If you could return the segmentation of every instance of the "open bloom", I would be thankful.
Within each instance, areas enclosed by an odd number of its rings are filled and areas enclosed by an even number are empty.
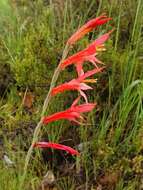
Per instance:
[[[73,121],[77,123],[79,123],[78,120],[79,119],[83,120],[83,117],[80,115],[83,113],[92,111],[96,105],[95,103],[87,103],[79,105],[77,105],[77,104],[79,100],[79,98],[77,98],[73,103],[70,108],[64,111],[59,112],[55,113],[52,115],[43,117],[43,124],[47,124],[51,122],[59,120],[64,119],[71,121]]]
[[[104,46],[104,42],[109,39],[110,35],[112,31],[108,31],[110,32],[104,34],[97,39],[93,42],[85,49],[71,56],[64,60],[61,64],[61,69],[63,69],[70,65],[74,64],[76,67],[77,72],[79,76],[84,73],[83,68],[83,63],[86,61],[88,61],[94,64],[95,67],[97,67],[97,64],[101,64],[102,62],[96,58],[97,52],[100,51],[105,50]]]
[[[43,148],[51,148],[61,150],[63,150],[67,152],[72,155],[79,155],[79,152],[68,146],[66,146],[64,145],[51,142],[38,142],[34,144],[34,147]]]
[[[87,99],[86,94],[82,91],[85,91],[89,89],[91,89],[93,88],[88,85],[84,83],[89,82],[95,82],[95,79],[91,79],[86,81],[85,79],[88,77],[89,77],[95,74],[96,73],[98,73],[102,71],[104,67],[101,68],[97,68],[87,72],[84,74],[83,74],[76,79],[74,79],[70,81],[60,85],[52,89],[52,95],[55,95],[64,91],[69,90],[75,90],[79,91],[80,95],[84,97],[85,101],[88,102]]]
[[[89,21],[76,31],[69,39],[67,43],[69,44],[73,44],[78,40],[80,39],[86,34],[98,26],[102,25],[109,21],[110,20],[112,19],[110,17],[109,19],[106,15],[102,15]]]

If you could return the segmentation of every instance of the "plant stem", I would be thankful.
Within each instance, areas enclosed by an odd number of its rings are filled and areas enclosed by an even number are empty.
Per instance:
[[[60,73],[61,69],[60,67],[61,63],[66,57],[68,53],[69,49],[69,45],[67,43],[63,52],[62,58],[58,66],[55,71],[51,82],[49,91],[44,102],[41,114],[41,118],[36,127],[34,131],[32,142],[30,147],[27,153],[25,161],[24,170],[22,177],[21,183],[20,184],[20,188],[18,189],[22,189],[24,182],[27,172],[28,165],[32,154],[33,148],[35,146],[33,146],[38,139],[39,134],[43,123],[43,117],[48,106],[51,99],[51,91],[53,87],[54,87]]]

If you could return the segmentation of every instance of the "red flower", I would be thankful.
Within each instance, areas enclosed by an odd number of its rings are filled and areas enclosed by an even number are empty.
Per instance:
[[[34,147],[43,148],[51,148],[61,150],[63,150],[67,152],[72,155],[79,155],[79,152],[70,147],[60,144],[49,142],[38,142],[34,144]]]
[[[67,43],[69,44],[73,44],[78,40],[84,36],[86,34],[98,26],[102,25],[109,21],[110,19],[111,21],[111,18],[107,18],[107,17],[106,15],[102,15],[89,21],[85,24],[72,35],[69,39]]]
[[[64,119],[78,123],[78,119],[79,119],[83,120],[83,116],[82,118],[81,113],[83,113],[91,111],[96,105],[95,103],[87,103],[80,105],[75,105],[78,103],[79,99],[78,97],[73,103],[70,108],[64,111],[58,112],[54,114],[49,116],[45,116],[43,119],[43,124],[47,124],[51,122],[59,120]]]
[[[75,54],[64,60],[61,64],[61,68],[63,69],[68,66],[72,64],[75,64],[77,71],[79,76],[84,73],[83,69],[82,69],[84,61],[88,61],[93,63],[95,67],[97,67],[96,63],[102,64],[100,63],[103,63],[94,56],[96,56],[98,51],[100,51],[105,50],[104,46],[104,42],[108,39],[112,31],[111,31],[107,33],[105,33],[105,34],[101,36],[92,43],[85,49]]]
[[[94,74],[102,71],[104,67],[100,68],[97,68],[87,72],[76,79],[74,79],[69,82],[67,82],[56,87],[52,89],[52,95],[55,95],[64,91],[69,90],[75,90],[80,91],[78,92],[82,95],[80,96],[83,96],[86,102],[88,102],[87,99],[86,95],[83,91],[90,89],[92,89],[91,87],[86,84],[84,83],[86,82],[84,82],[86,78],[93,75]],[[94,80],[95,81],[93,78],[92,81]]]

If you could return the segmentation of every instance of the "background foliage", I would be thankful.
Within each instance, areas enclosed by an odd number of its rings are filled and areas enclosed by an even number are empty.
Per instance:
[[[33,130],[39,118],[42,105],[48,89],[53,72],[57,65],[61,57],[63,48],[67,39],[76,29],[88,20],[105,12],[113,18],[112,26],[116,29],[106,46],[107,50],[100,59],[104,61],[107,67],[105,72],[97,76],[99,82],[94,86],[94,93],[90,94],[91,99],[99,103],[95,112],[87,116],[87,122],[91,124],[86,126],[75,126],[64,121],[52,124],[47,128],[43,130],[44,134],[41,138],[62,142],[67,139],[64,143],[71,146],[76,146],[81,143],[85,143],[84,151],[79,159],[74,159],[58,152],[43,152],[45,153],[37,152],[34,153],[25,185],[25,190],[30,189],[36,189],[43,175],[50,169],[53,171],[57,179],[56,187],[64,190],[75,189],[100,189],[131,190],[137,189],[141,190],[143,186],[142,178],[143,174],[143,109],[142,105],[143,89],[143,5],[142,0],[97,0],[85,0],[81,1],[69,0],[33,0],[29,1],[25,0],[0,0],[0,94],[0,155],[1,159],[0,164],[0,187],[4,190],[16,190],[21,179],[22,172],[25,154],[31,142]],[[64,109],[69,106],[74,98],[74,93],[67,92],[62,97],[58,96],[54,98],[47,112],[52,113]],[[72,53],[83,48],[91,41],[112,27],[108,25],[102,27],[88,35],[76,45]],[[74,77],[74,70],[71,66],[68,70],[63,73],[58,82],[69,80]],[[10,159],[14,161],[16,166],[9,168],[4,161],[4,155],[8,155]],[[73,145],[69,139],[73,139]]]

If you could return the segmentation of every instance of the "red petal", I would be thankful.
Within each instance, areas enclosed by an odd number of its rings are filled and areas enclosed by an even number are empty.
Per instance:
[[[74,149],[68,146],[67,146],[60,144],[49,142],[38,142],[34,144],[34,147],[43,148],[51,148],[61,150],[63,150],[67,152],[72,155],[79,155],[80,153]]]
[[[53,88],[51,93],[53,96],[59,93],[63,92],[67,90],[78,90],[80,86],[80,83],[78,81],[74,80],[71,81],[63,84],[62,84],[54,88]]]
[[[80,95],[79,97],[77,97],[74,101],[71,106],[71,108],[75,106],[76,106],[80,99]],[[69,107],[69,109],[70,109],[70,108]]]
[[[111,21],[111,18],[107,18],[107,17],[106,15],[102,15],[89,21],[85,24],[79,29],[69,38],[68,42],[69,44],[73,44],[78,40],[84,36],[86,34],[98,26],[102,25],[109,21],[110,19]]]
[[[96,53],[96,48],[99,46],[103,45],[105,42],[106,41],[109,39],[110,35],[111,34],[113,30],[111,31],[109,31],[109,32],[102,35],[93,42],[90,44],[89,45],[85,50],[87,56],[92,55]]]
[[[88,103],[84,104],[72,107],[71,110],[79,113],[89,112],[93,110],[95,108],[96,104],[97,103]]]
[[[84,98],[86,103],[88,103],[88,100],[86,94],[81,90],[79,91],[81,96]]]
[[[80,114],[77,112],[71,111],[69,108],[68,110],[60,112],[58,112],[54,114],[49,116],[45,116],[43,119],[43,124],[47,124],[51,122],[59,120],[64,119],[71,121],[74,120],[74,121],[78,118],[80,118]]]
[[[78,76],[80,76],[84,74],[83,67],[83,61],[78,62],[75,66],[76,66],[76,71],[77,69]]]
[[[98,68],[88,71],[84,74],[80,76],[77,80],[80,82],[81,82],[88,77],[89,77],[93,75],[102,71],[105,67],[100,67],[102,68]]]

